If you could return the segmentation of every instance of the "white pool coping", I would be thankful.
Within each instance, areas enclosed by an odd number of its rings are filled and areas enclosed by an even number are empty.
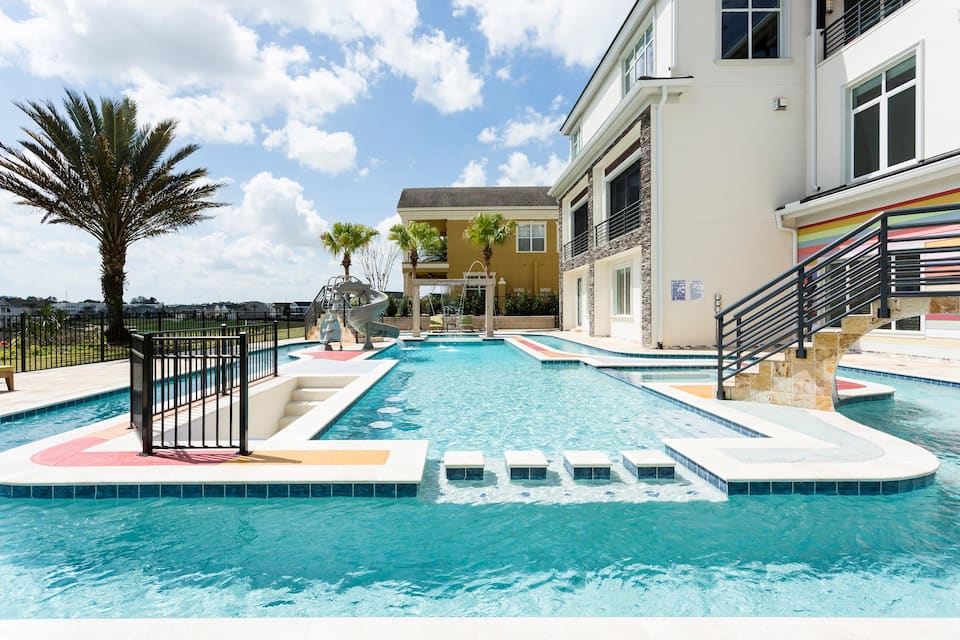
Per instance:
[[[480,639],[581,640],[585,637],[634,638],[641,640],[657,638],[709,638],[713,640],[875,640],[901,640],[906,637],[927,640],[956,640],[959,618],[787,618],[783,617],[591,618],[528,617],[522,618],[475,618],[373,617],[369,618],[193,618],[0,620],[0,637],[23,639],[101,640],[105,638],[136,638],[140,640],[190,640],[228,637],[234,640],[259,640],[265,637],[294,638],[349,638],[359,640],[420,640],[436,638]]]

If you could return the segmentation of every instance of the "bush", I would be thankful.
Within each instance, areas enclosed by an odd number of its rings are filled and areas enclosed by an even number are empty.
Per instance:
[[[523,316],[542,315],[557,315],[559,307],[558,295],[539,296],[525,292],[519,292],[506,296],[504,303],[505,315]]]
[[[388,298],[387,305],[384,314],[387,317],[396,317],[398,314],[398,302],[396,298],[391,295]]]

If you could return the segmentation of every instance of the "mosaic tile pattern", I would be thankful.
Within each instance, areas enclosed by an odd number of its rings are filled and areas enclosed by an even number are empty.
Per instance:
[[[418,483],[290,483],[212,484],[185,483],[181,484],[112,484],[90,485],[22,485],[0,484],[0,498],[29,499],[135,499],[170,498],[194,499],[209,498],[312,498],[347,497],[394,498],[412,498],[418,496]]]

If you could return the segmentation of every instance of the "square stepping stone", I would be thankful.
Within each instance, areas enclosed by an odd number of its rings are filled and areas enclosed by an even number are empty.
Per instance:
[[[564,466],[570,475],[576,480],[610,480],[611,461],[603,452],[591,450],[572,450],[563,452]]]
[[[484,470],[484,458],[482,452],[478,451],[447,451],[444,456],[443,464],[445,468],[445,472],[447,480],[483,480]]]
[[[530,450],[528,451],[505,451],[504,455],[507,469],[511,480],[542,480],[546,479],[546,475],[547,461],[544,455],[539,450]]]
[[[676,461],[663,452],[651,450],[622,451],[623,465],[634,477],[645,480],[654,479],[676,479],[675,471]]]

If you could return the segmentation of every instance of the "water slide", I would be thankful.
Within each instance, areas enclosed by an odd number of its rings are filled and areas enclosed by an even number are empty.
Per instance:
[[[388,294],[372,289],[368,284],[353,280],[336,285],[337,292],[342,295],[351,294],[364,298],[366,302],[362,305],[350,308],[347,317],[347,323],[355,330],[369,336],[399,337],[399,328],[376,321],[384,312],[388,304]]]

